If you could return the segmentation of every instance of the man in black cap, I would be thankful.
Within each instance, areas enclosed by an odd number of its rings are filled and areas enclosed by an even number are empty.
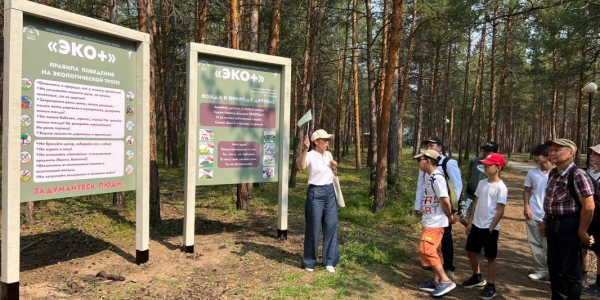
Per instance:
[[[460,199],[459,204],[458,216],[459,216],[461,224],[467,227],[473,203],[476,198],[475,191],[480,180],[487,179],[487,177],[484,173],[483,165],[480,161],[488,156],[492,153],[498,153],[499,145],[491,140],[481,147],[482,153],[482,157],[474,157],[469,163],[466,176],[467,186],[465,191]]]
[[[460,195],[462,190],[462,182],[460,170],[457,161],[444,156],[442,151],[443,149],[442,141],[436,137],[430,137],[422,142],[421,145],[430,150],[434,150],[440,153],[440,162],[437,169],[445,175],[453,183],[456,195]],[[450,225],[444,229],[444,233],[441,244],[442,245],[443,265],[446,275],[453,280],[455,268],[453,264],[454,249],[452,235],[452,226]],[[414,208],[415,214],[419,215],[421,210],[421,200],[425,186],[425,173],[419,170],[415,203]]]

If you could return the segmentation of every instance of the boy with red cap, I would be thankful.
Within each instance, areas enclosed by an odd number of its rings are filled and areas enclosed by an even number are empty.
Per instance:
[[[495,280],[497,269],[497,260],[496,262],[500,226],[499,222],[503,216],[507,198],[507,188],[499,176],[500,170],[506,166],[506,162],[502,155],[496,153],[492,153],[484,159],[480,161],[484,166],[484,172],[489,178],[480,181],[475,192],[476,198],[473,204],[472,211],[466,228],[467,242],[465,247],[473,273],[472,277],[461,284],[466,288],[472,288],[478,286],[485,286],[484,290],[480,293],[479,298],[486,300],[496,296],[495,284]],[[480,272],[478,255],[483,247],[488,264],[488,274],[487,285]]]

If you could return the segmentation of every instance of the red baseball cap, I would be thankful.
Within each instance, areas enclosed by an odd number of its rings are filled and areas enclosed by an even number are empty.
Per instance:
[[[498,165],[503,168],[507,165],[506,164],[504,157],[500,154],[496,153],[492,153],[484,159],[478,161],[480,162],[487,165]]]

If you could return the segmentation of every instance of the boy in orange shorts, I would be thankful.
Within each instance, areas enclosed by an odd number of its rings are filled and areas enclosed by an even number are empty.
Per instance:
[[[445,227],[455,223],[454,217],[451,211],[451,206],[445,177],[437,168],[439,161],[439,153],[434,150],[425,150],[414,157],[419,163],[419,167],[425,174],[425,187],[421,201],[423,233],[420,242],[419,255],[423,266],[432,268],[434,275],[433,280],[417,287],[421,290],[431,292],[436,297],[444,295],[455,288],[456,284],[449,279],[444,271],[442,254],[440,246]]]

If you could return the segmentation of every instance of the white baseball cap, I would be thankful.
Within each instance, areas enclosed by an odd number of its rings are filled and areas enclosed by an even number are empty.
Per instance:
[[[313,142],[317,139],[329,139],[335,135],[331,134],[328,134],[325,130],[321,129],[314,131],[313,134],[311,136],[311,142]]]

